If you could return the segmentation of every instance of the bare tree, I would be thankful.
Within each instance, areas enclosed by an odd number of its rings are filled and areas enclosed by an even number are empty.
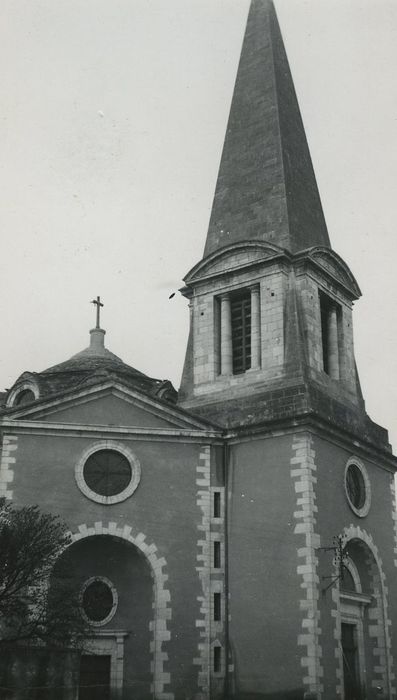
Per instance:
[[[81,613],[78,591],[67,558],[67,548],[70,543],[70,536],[64,523],[56,516],[41,512],[37,506],[16,507],[0,498],[0,646],[9,645],[18,643],[62,647],[71,647],[79,645],[87,632],[87,624]]]

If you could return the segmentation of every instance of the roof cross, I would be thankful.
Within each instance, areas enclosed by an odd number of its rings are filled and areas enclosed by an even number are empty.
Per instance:
[[[100,329],[100,308],[104,306],[104,305],[105,304],[101,303],[100,296],[97,296],[96,301],[95,299],[90,302],[96,305],[96,328]]]

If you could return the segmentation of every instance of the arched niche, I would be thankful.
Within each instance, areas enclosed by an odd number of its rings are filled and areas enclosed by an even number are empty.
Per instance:
[[[337,658],[339,663],[340,693],[341,697],[347,700],[357,697],[379,697],[379,691],[386,697],[391,697],[392,662],[388,615],[387,587],[381,558],[372,537],[360,527],[350,526],[343,531],[345,564],[350,576],[348,586],[341,579],[333,594],[336,605],[336,622]],[[335,573],[340,574],[337,562]]]
[[[167,621],[171,618],[170,597],[166,584],[168,577],[165,571],[166,563],[164,558],[158,556],[156,545],[147,543],[144,533],[133,534],[130,525],[119,528],[113,523],[96,522],[94,526],[81,525],[76,533],[72,534],[72,543],[63,555],[74,577],[77,589],[83,592],[92,581],[104,581],[113,591],[117,604],[103,623],[93,624],[86,648],[88,654],[110,656],[112,696],[118,700],[131,693],[138,700],[149,698],[172,700],[173,695],[165,688],[170,682],[170,677],[163,665],[167,657],[165,647],[170,638]]]

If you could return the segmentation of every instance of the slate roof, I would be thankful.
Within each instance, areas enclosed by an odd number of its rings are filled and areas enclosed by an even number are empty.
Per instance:
[[[100,329],[94,329],[91,333],[90,346],[63,362],[53,366],[41,372],[24,372],[17,380],[8,392],[3,394],[1,403],[5,405],[9,393],[20,385],[32,383],[38,387],[40,400],[59,396],[73,389],[84,388],[105,381],[111,377],[121,380],[124,384],[175,405],[177,398],[177,393],[170,381],[153,378],[124,363],[122,359],[104,347],[104,331]]]

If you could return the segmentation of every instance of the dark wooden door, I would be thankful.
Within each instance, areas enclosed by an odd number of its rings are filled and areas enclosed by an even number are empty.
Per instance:
[[[79,694],[79,700],[110,700],[110,677],[111,659],[110,655],[82,655],[80,663]]]
[[[359,674],[359,667],[357,641],[356,626],[353,624],[342,623],[342,644],[343,660],[344,682],[345,700],[362,700],[362,695]]]

